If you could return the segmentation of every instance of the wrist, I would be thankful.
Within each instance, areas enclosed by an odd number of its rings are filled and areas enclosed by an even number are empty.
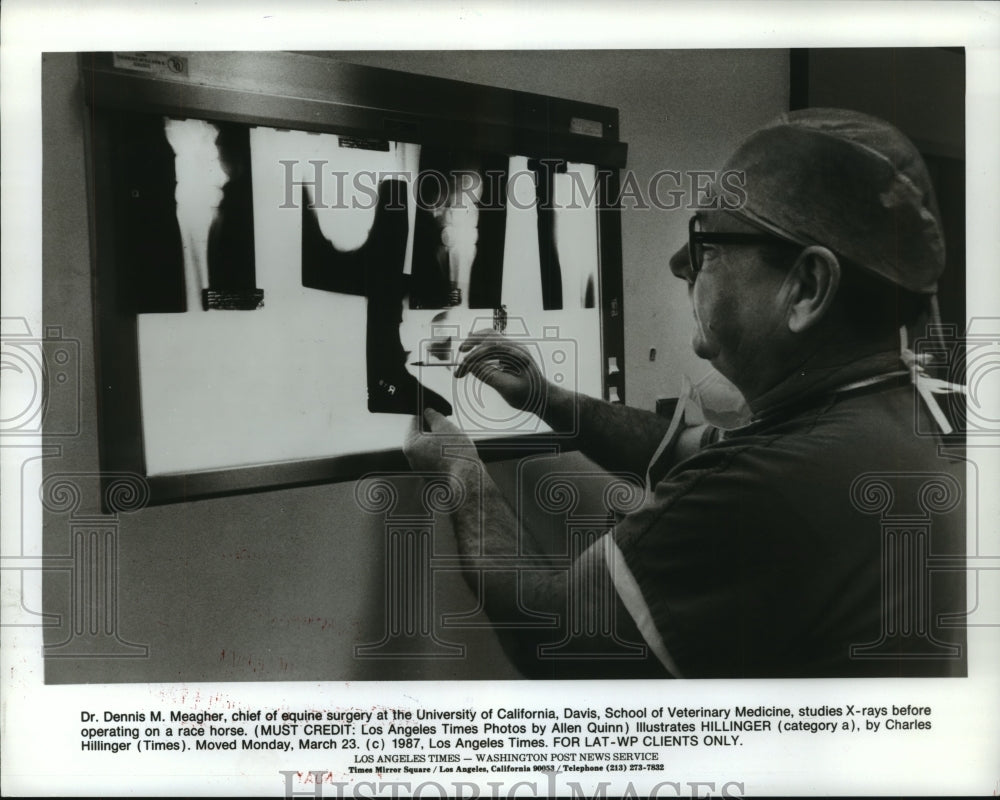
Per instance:
[[[569,433],[576,416],[576,406],[578,402],[578,396],[576,392],[548,382],[546,388],[546,399],[544,411],[542,415],[543,420],[555,431],[561,433]]]

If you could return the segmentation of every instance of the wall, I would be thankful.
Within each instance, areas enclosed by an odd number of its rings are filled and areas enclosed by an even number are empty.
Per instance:
[[[962,331],[966,324],[965,90],[965,53],[963,48],[938,48],[863,48],[811,49],[793,57],[806,68],[805,95],[801,100],[809,106],[850,108],[877,116],[891,122],[912,139],[925,160],[934,186],[946,244],[946,268],[938,283],[938,300],[942,321]]]
[[[817,48],[808,50],[807,73],[808,105],[815,107],[845,107],[875,115],[890,121],[913,140],[922,154],[965,159],[965,54],[963,48],[910,48]]]
[[[343,483],[142,509],[122,516],[118,524],[117,635],[126,642],[148,645],[146,658],[48,658],[45,675],[48,682],[295,680],[406,678],[502,678],[515,676],[487,628],[447,629],[441,636],[466,647],[465,657],[449,659],[355,660],[354,644],[379,641],[384,629],[384,545],[381,519],[359,511],[352,483]],[[622,137],[630,146],[629,164],[641,183],[658,170],[712,169],[744,134],[788,107],[787,51],[638,52],[418,53],[351,53],[348,60],[619,107]],[[81,342],[80,435],[59,440],[59,455],[47,459],[46,473],[98,473],[97,403],[94,379],[94,344],[83,105],[74,55],[48,54],[43,66],[43,241],[45,322]],[[667,258],[684,240],[688,211],[627,210],[623,215],[627,390],[630,403],[651,409],[656,397],[677,392],[682,370],[698,375],[704,368],[688,351],[690,313],[684,287],[668,275]],[[68,637],[67,576],[54,574],[45,578],[45,610],[65,616],[45,636],[49,645]],[[435,583],[436,611],[474,610],[475,601],[455,574]],[[47,554],[65,553],[74,521],[67,512],[46,515],[44,543]],[[85,490],[77,515],[98,511],[96,480],[75,478]],[[490,468],[501,487],[513,492],[519,479],[513,464]],[[589,469],[586,460],[572,453],[554,462],[557,470]],[[454,551],[449,531],[442,524],[434,535],[437,554]],[[552,464],[544,461],[528,470],[527,485]],[[650,347],[658,351],[655,363],[648,359]]]

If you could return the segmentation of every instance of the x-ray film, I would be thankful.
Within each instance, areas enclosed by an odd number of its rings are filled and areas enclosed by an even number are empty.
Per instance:
[[[600,315],[596,307],[597,225],[594,166],[538,163],[524,157],[478,155],[393,141],[124,114],[120,123],[141,131],[132,161],[154,154],[156,167],[129,171],[149,180],[139,191],[148,204],[129,211],[145,237],[131,236],[125,264],[138,315],[142,420],[146,465],[151,475],[398,449],[411,416],[429,406],[454,417],[478,438],[545,430],[531,414],[510,419],[510,409],[493,390],[470,379],[455,382],[453,366],[461,341],[478,328],[502,328],[534,349],[553,378],[597,396],[601,391],[600,363],[579,354],[600,352]],[[228,304],[209,304],[225,290]],[[254,307],[252,315],[222,311]]]

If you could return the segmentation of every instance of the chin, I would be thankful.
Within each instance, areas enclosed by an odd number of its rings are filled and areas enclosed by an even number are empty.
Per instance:
[[[692,337],[691,342],[692,349],[695,355],[702,359],[710,361],[718,355],[717,348],[712,347],[699,333],[695,333]]]

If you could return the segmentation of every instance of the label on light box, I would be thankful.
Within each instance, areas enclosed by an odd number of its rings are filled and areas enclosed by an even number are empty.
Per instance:
[[[600,121],[574,117],[570,121],[570,129],[571,133],[597,137],[603,137],[603,126]]]
[[[113,57],[113,67],[151,74],[161,74],[187,77],[188,73],[188,63],[185,57],[168,53],[152,52],[114,52]]]
[[[338,136],[338,146],[342,148],[362,149],[367,150],[385,152],[389,151],[389,142],[383,139],[347,136]]]

